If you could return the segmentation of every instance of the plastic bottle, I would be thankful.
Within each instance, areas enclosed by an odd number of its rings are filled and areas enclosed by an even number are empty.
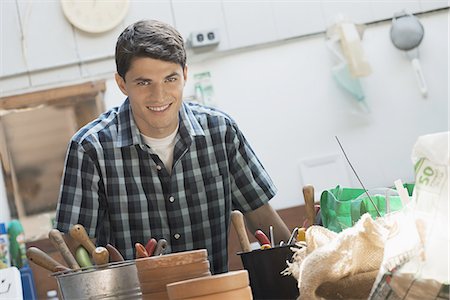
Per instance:
[[[9,249],[9,240],[7,232],[5,223],[0,223],[0,269],[2,268],[6,268],[11,266],[11,263]]]
[[[361,40],[355,24],[347,22],[340,23],[340,37],[343,53],[347,60],[349,67],[350,72],[353,77],[363,77],[369,75],[372,71],[370,66],[365,55],[364,50],[362,46]]]
[[[23,228],[21,224],[18,220],[12,220],[9,224],[8,229],[10,248],[11,264],[19,269],[28,264],[26,253],[25,237]]]
[[[47,300],[58,300],[59,298],[58,299],[58,294],[56,290],[51,290],[47,291]]]

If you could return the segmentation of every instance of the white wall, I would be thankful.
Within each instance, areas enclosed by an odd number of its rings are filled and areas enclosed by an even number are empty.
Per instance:
[[[316,186],[316,197],[324,188],[331,188],[338,184],[346,186],[360,187],[358,181],[349,168],[335,139],[336,134],[367,189],[391,186],[396,178],[408,183],[414,180],[413,166],[410,159],[411,150],[417,137],[423,134],[448,130],[448,12],[422,16],[420,20],[425,28],[425,36],[420,48],[420,57],[429,92],[428,99],[423,99],[418,89],[410,62],[405,55],[393,46],[389,37],[390,21],[366,28],[363,45],[373,71],[371,75],[362,79],[367,102],[371,110],[369,114],[361,113],[352,97],[338,87],[332,78],[330,69],[334,64],[324,44],[325,37],[321,35],[296,41],[280,43],[261,49],[245,50],[219,58],[213,58],[189,64],[189,76],[185,92],[186,96],[193,94],[193,74],[210,71],[218,107],[231,115],[237,122],[273,179],[280,192],[271,203],[278,209],[303,204],[302,186],[308,182]],[[108,85],[112,90],[105,96],[109,106],[118,105],[122,100],[112,79]],[[323,165],[301,172],[300,168],[302,161],[329,161],[331,157],[332,163]]]
[[[6,223],[10,221],[10,211],[7,200],[6,195],[6,191],[4,187],[4,180],[3,173],[0,169],[0,223]]]
[[[420,48],[420,58],[429,90],[428,99],[424,100],[420,95],[409,60],[391,44],[389,36],[390,22],[366,28],[363,44],[374,73],[361,80],[372,113],[365,115],[356,113],[355,101],[337,86],[331,77],[330,69],[333,64],[324,44],[324,36],[319,36],[254,51],[247,51],[221,58],[190,65],[190,75],[200,72],[211,71],[218,106],[234,117],[251,143],[279,189],[279,193],[273,203],[277,209],[302,204],[301,186],[307,183],[330,188],[338,184],[350,184],[359,188],[358,182],[345,162],[334,136],[339,137],[351,161],[367,188],[391,186],[396,178],[410,183],[414,178],[410,154],[415,141],[420,134],[449,130],[448,89],[448,12],[424,16],[420,18],[425,28],[425,36]],[[320,178],[313,174],[302,174],[306,178],[315,178],[317,182],[303,182],[299,163],[306,159],[332,155],[336,153],[339,161],[333,166],[345,164],[344,171],[325,166]],[[187,92],[192,91],[192,86],[187,86]]]
[[[203,71],[211,71],[217,103],[219,107],[234,117],[273,179],[280,191],[272,203],[277,209],[303,204],[301,189],[304,183],[313,183],[319,192],[324,188],[330,188],[337,184],[359,186],[344,160],[334,137],[338,135],[353,164],[367,188],[371,188],[392,185],[394,180],[400,178],[404,181],[413,181],[413,169],[410,157],[412,146],[419,135],[448,129],[448,11],[424,15],[420,17],[425,29],[425,37],[420,48],[422,66],[429,89],[428,100],[421,99],[410,63],[403,53],[394,48],[389,39],[389,23],[374,24],[366,29],[363,44],[373,70],[372,74],[362,80],[367,102],[372,112],[368,115],[355,114],[354,100],[338,87],[331,77],[330,69],[333,63],[324,45],[324,36],[320,35],[308,38],[276,43],[270,46],[257,49],[251,48],[200,61],[192,61],[189,65],[190,76]],[[109,74],[105,103],[109,107],[119,104],[123,99]],[[311,158],[326,161],[331,159],[332,163],[300,172],[300,165],[306,166]],[[188,79],[186,96],[193,94],[193,81]],[[3,187],[0,183],[0,205],[4,205]]]

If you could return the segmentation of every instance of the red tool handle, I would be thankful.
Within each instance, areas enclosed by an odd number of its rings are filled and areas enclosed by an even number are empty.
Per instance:
[[[269,239],[268,238],[264,233],[264,232],[260,230],[256,230],[254,234],[255,238],[257,239],[261,246],[267,244],[271,244]]]
[[[152,256],[156,247],[157,243],[157,242],[155,238],[151,238],[147,243],[145,246],[145,248],[149,256]]]

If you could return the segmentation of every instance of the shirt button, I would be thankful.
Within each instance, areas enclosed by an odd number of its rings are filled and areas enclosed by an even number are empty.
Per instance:
[[[174,238],[178,240],[181,236],[179,233],[175,233],[177,234],[174,234]]]
[[[173,196],[170,196],[169,199],[169,200],[172,204],[175,200]]]
[[[156,168],[159,172],[162,168],[160,165],[157,165]]]

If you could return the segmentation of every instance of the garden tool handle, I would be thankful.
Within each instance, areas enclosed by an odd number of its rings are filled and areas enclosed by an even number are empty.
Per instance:
[[[51,229],[48,235],[49,239],[53,245],[61,254],[65,261],[71,269],[79,269],[80,267],[75,258],[69,249],[67,245],[64,240],[62,233],[57,229]]]
[[[314,196],[314,189],[313,185],[305,185],[303,188],[303,192],[305,204],[306,214],[308,222],[308,226],[314,225],[315,219],[315,209],[314,205],[315,201]]]
[[[27,249],[26,254],[27,258],[34,263],[52,272],[57,272],[61,271],[70,270],[70,269],[62,265],[47,254],[38,248],[36,247],[31,247]]]
[[[108,263],[109,261],[109,250],[108,252],[107,248],[103,247],[99,246],[101,247],[96,247],[92,253],[92,256],[95,264],[98,265],[104,265]]]
[[[76,224],[71,227],[69,231],[70,236],[77,241],[86,249],[88,253],[92,255],[96,248],[94,244],[90,239],[83,225],[79,224]]]
[[[240,244],[243,252],[250,252],[251,248],[246,229],[244,221],[243,214],[238,210],[233,210],[231,213],[231,220],[235,229],[237,233]]]

